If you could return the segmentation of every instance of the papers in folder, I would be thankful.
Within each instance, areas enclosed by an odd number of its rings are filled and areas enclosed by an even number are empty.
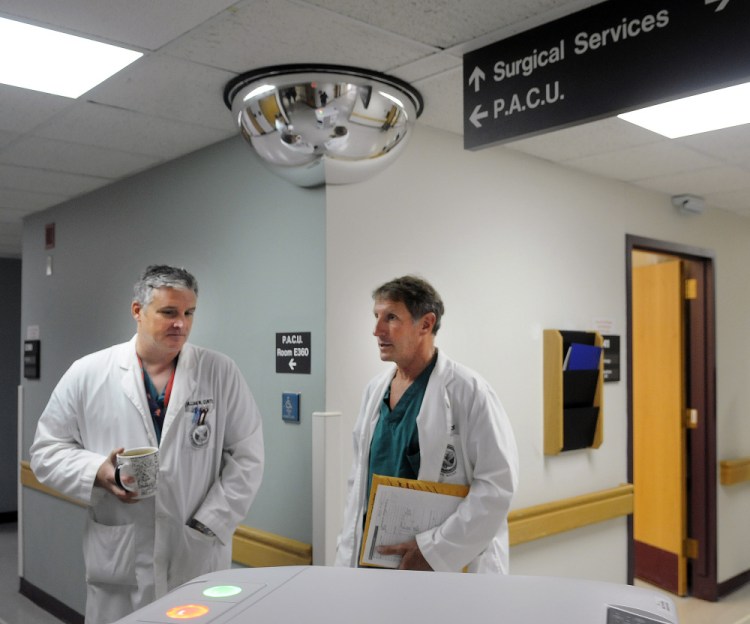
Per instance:
[[[417,534],[440,525],[455,511],[462,499],[469,491],[468,485],[442,483],[373,475],[372,484],[363,541],[360,556],[360,566],[371,567],[397,568],[400,562],[400,555],[382,555],[377,552],[377,546],[397,544],[413,539]]]

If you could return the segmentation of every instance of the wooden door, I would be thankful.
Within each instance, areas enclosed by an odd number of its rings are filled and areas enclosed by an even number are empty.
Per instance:
[[[684,286],[682,263],[678,259],[635,268],[632,272],[632,343],[633,421],[634,542],[635,576],[680,596],[687,594],[687,559],[684,552],[687,535],[686,453],[684,420],[685,408],[685,373]]]

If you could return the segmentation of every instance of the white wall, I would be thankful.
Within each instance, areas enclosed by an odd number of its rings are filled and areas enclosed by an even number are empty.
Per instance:
[[[327,189],[327,314],[326,409],[344,412],[344,431],[351,431],[363,386],[381,367],[372,335],[371,289],[393,277],[414,271],[434,283],[446,303],[446,317],[437,342],[448,354],[482,373],[495,387],[511,418],[520,449],[521,481],[513,509],[609,488],[627,481],[626,430],[627,422],[625,244],[627,233],[716,251],[718,348],[718,459],[750,455],[750,424],[743,411],[750,398],[748,369],[750,301],[747,280],[750,263],[750,219],[713,209],[700,216],[680,216],[666,196],[582,174],[502,148],[464,152],[461,137],[418,126],[409,146],[396,164],[371,180],[358,185],[333,187]],[[621,381],[604,384],[604,443],[599,450],[581,450],[553,457],[543,456],[542,329],[591,329],[596,318],[613,322],[613,333],[621,336]],[[620,519],[511,549],[511,569],[519,574],[558,574],[622,582],[626,581],[626,522]],[[744,485],[723,491],[719,485],[719,582],[750,569],[750,546],[744,536],[750,493]],[[350,450],[347,436],[344,472],[348,472]]]

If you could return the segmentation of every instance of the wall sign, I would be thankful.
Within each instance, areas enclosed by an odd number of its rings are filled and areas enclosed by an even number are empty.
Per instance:
[[[284,373],[310,374],[311,370],[310,362],[311,354],[311,332],[294,332],[290,333],[276,333],[276,373]]]
[[[620,335],[603,335],[603,364],[604,382],[611,382],[620,381]]]
[[[24,340],[24,379],[40,379],[40,340]]]
[[[750,80],[750,3],[746,0],[608,0],[589,8],[466,54],[463,60],[464,101],[464,148],[476,149],[611,116],[645,106]]]

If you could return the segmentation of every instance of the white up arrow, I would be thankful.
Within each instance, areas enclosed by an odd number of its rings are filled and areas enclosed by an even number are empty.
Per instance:
[[[479,91],[480,87],[481,81],[485,79],[485,73],[477,66],[470,75],[469,80],[469,84],[473,84],[475,93]]]

